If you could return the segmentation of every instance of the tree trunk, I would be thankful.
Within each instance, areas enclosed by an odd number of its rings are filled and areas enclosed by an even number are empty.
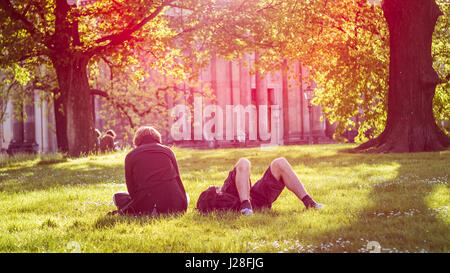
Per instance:
[[[94,129],[93,110],[87,71],[87,66],[90,56],[85,53],[73,49],[73,45],[80,45],[78,29],[78,24],[70,19],[70,11],[72,8],[67,0],[56,0],[54,13],[55,15],[55,31],[51,38],[51,52],[50,56],[57,76],[60,96],[57,102],[63,110],[62,115],[56,114],[59,133],[59,145],[63,150],[67,139],[67,153],[71,156],[78,156],[90,152],[94,147],[96,140]],[[65,119],[65,128],[64,127],[64,117]]]
[[[53,64],[56,71],[62,99],[61,103],[64,110],[66,121],[67,151],[70,156],[77,156],[89,153],[93,148],[95,143],[94,124],[92,108],[92,102],[90,94],[90,88],[87,76],[87,65],[89,58],[83,55],[76,56],[62,56],[53,58]]]
[[[65,104],[66,99],[64,95],[57,89],[53,90],[54,98],[53,100],[54,104],[54,110],[56,130],[56,134],[58,151],[64,153],[68,153],[67,132],[67,121],[65,112],[66,112],[65,108],[66,102]]]
[[[432,104],[436,86],[439,82],[439,77],[432,67],[432,57],[431,53],[432,37],[437,18],[442,14],[434,0],[385,0],[383,4],[383,11],[389,27],[390,37],[390,66],[387,118],[385,130],[376,138],[359,146],[356,150],[385,153],[390,152],[416,152],[445,150],[450,144],[450,139],[438,127],[434,118]]]

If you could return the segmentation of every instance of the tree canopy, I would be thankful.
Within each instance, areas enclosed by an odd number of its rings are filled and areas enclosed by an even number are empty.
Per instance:
[[[339,1],[261,0],[212,1],[190,0],[183,1],[165,0],[152,1],[138,0],[115,0],[79,1],[54,0],[48,1],[39,0],[17,1],[0,0],[0,68],[5,71],[2,91],[3,101],[14,89],[18,95],[24,90],[42,89],[44,96],[61,100],[59,111],[66,118],[69,152],[74,155],[88,151],[93,144],[93,122],[83,125],[83,120],[92,116],[89,97],[93,93],[107,98],[105,115],[113,108],[127,118],[131,128],[142,119],[161,114],[167,106],[167,97],[182,97],[193,91],[211,96],[210,90],[196,80],[196,74],[213,53],[231,59],[255,52],[260,56],[252,69],[264,73],[281,69],[285,60],[298,61],[310,70],[310,80],[317,82],[314,103],[321,106],[326,119],[337,124],[335,139],[344,139],[340,136],[349,129],[359,128],[357,140],[363,142],[380,134],[385,128],[387,113],[389,62],[389,30],[381,7],[366,0],[343,0]],[[441,79],[434,96],[433,109],[436,121],[448,121],[450,113],[448,88],[450,68],[448,44],[449,4],[443,0],[436,0],[443,14],[438,20],[433,37],[432,51],[435,68]],[[299,77],[291,71],[290,77]],[[75,139],[83,139],[82,143]]]
[[[151,70],[170,79],[169,84],[173,85],[173,79],[186,77],[184,73],[189,72],[188,58],[183,46],[177,46],[177,37],[186,32],[190,32],[193,26],[181,25],[178,17],[166,12],[168,7],[176,2],[172,0],[146,1],[101,0],[97,1],[70,1],[63,0],[43,1],[15,1],[1,0],[0,4],[1,46],[0,67],[5,70],[18,65],[30,71],[29,81],[31,81],[41,65],[46,65],[46,74],[50,75],[47,85],[56,87],[46,89],[54,99],[59,99],[57,113],[58,118],[61,122],[61,137],[57,140],[62,143],[67,137],[67,151],[73,155],[89,152],[95,142],[90,95],[93,88],[106,84],[97,80],[100,59],[109,66],[111,75],[116,74],[117,79],[128,79],[122,84],[134,82],[133,91],[139,91],[136,87]],[[120,94],[124,88],[111,88],[100,93],[119,104],[124,97]],[[123,104],[133,106],[122,110],[141,112],[145,110],[131,99]],[[198,8],[200,1],[191,1],[189,8]],[[88,73],[92,78],[89,83]]]
[[[359,133],[355,141],[363,142],[378,135],[384,130],[386,122],[389,67],[389,32],[381,5],[377,1],[355,0],[329,1],[325,0],[307,1],[290,0],[286,1],[253,1],[231,1],[227,7],[229,19],[221,25],[215,25],[214,38],[210,45],[215,51],[224,56],[239,56],[244,52],[259,52],[260,58],[255,68],[265,72],[280,70],[284,60],[297,60],[311,71],[310,78],[317,83],[313,103],[320,105],[325,117],[331,122],[337,122],[335,138],[345,140],[340,136],[350,129],[357,128]],[[450,68],[448,64],[450,57],[448,49],[449,39],[448,31],[449,17],[449,4],[442,0],[436,0],[444,14],[438,20],[433,37],[433,55],[434,65],[440,76],[442,82],[437,87],[433,105],[436,121],[442,126],[441,121],[448,121],[450,116],[448,87]],[[298,78],[298,75],[291,74],[291,77]]]

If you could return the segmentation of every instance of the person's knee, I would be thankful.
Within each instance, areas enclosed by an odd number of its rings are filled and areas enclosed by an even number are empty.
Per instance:
[[[280,173],[284,170],[290,166],[288,162],[284,157],[280,157],[273,160],[270,165],[271,169],[271,171],[276,173]]]
[[[236,165],[236,169],[241,172],[250,172],[251,164],[249,160],[245,158],[240,158]]]

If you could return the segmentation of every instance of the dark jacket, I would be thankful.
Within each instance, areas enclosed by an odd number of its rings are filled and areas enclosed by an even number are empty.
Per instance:
[[[185,189],[182,183],[175,155],[169,147],[156,143],[142,144],[130,152],[125,159],[125,174],[127,189],[131,196],[135,200],[141,200],[135,205],[137,210],[151,213],[155,204],[158,213],[183,212],[187,210],[187,202]],[[148,195],[142,198],[141,195]]]
[[[113,137],[109,135],[104,135],[100,140],[99,147],[100,145],[100,151],[103,152],[114,151],[115,147],[114,141],[114,137]]]

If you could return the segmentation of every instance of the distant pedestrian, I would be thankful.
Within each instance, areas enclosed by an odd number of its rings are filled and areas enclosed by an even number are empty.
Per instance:
[[[114,131],[110,129],[108,130],[107,130],[105,134],[101,137],[100,142],[100,150],[102,153],[115,150],[115,139],[116,135]]]

